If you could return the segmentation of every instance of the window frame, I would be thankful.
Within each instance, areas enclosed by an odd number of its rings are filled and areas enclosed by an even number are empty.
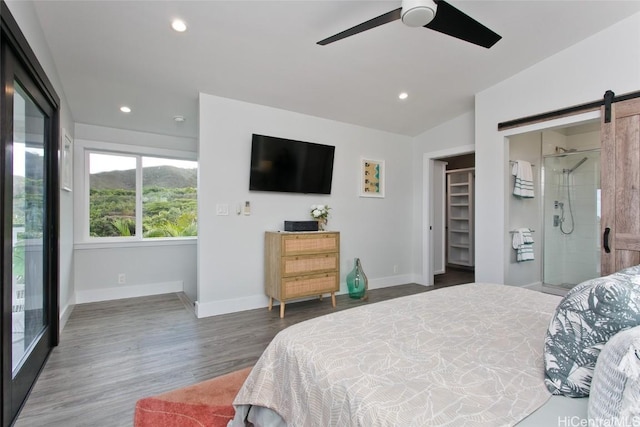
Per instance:
[[[74,199],[75,215],[81,215],[80,221],[74,221],[75,246],[79,248],[116,247],[145,246],[154,245],[183,244],[197,240],[197,236],[144,238],[142,234],[143,204],[142,161],[143,157],[153,157],[165,159],[193,161],[198,163],[197,154],[193,152],[104,142],[80,140],[76,140],[74,157],[80,161],[74,163],[74,187],[78,190]],[[136,236],[105,237],[91,237],[90,232],[90,153],[110,155],[120,155],[136,158]]]

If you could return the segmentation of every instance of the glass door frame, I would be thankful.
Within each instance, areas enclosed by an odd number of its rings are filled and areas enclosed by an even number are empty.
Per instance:
[[[2,315],[0,322],[2,349],[2,360],[0,374],[2,385],[0,393],[2,403],[0,407],[2,427],[10,425],[15,421],[51,350],[59,341],[59,146],[59,98],[4,1],[0,1],[1,30],[0,35],[0,171],[2,178],[0,189],[0,237],[2,241],[0,256],[2,260],[2,284],[1,299]],[[41,110],[47,113],[44,148],[44,199],[45,203],[43,227],[43,279],[45,330],[14,378],[12,366],[12,270],[12,218],[9,214],[13,209],[13,80],[18,80]]]
[[[551,185],[548,181],[548,169],[547,160],[560,159],[567,159],[567,168],[574,166],[581,157],[587,157],[591,160],[597,154],[597,167],[600,171],[601,157],[601,147],[593,148],[580,149],[564,154],[554,154],[542,156],[542,164],[541,173],[543,177],[542,184],[542,193],[543,201],[542,208],[543,226],[542,235],[543,252],[542,261],[541,280],[543,288],[560,290],[564,294],[570,287],[575,286],[581,282],[601,275],[599,263],[594,275],[587,276],[568,282],[565,273],[558,273],[558,276],[562,278],[558,284],[556,279],[556,281],[547,280],[551,269],[547,262],[550,255],[548,246],[553,246],[550,237],[550,233],[554,233],[558,231],[550,228],[556,228],[549,216],[549,212],[556,212],[561,213],[561,208],[554,208],[552,204],[551,199],[548,195]],[[595,201],[596,212],[594,212],[598,228],[594,233],[594,245],[593,249],[597,254],[600,249],[599,226],[601,213],[599,209],[599,201]],[[575,200],[575,193],[573,196],[573,208],[567,205],[567,209],[576,209],[575,204],[580,201],[584,202],[584,200]],[[600,180],[601,172],[599,172],[596,177],[598,179],[596,191],[597,193],[601,188]],[[558,199],[565,203],[567,202],[567,196],[563,194]],[[558,262],[558,258],[552,256],[551,259]],[[563,259],[562,264],[567,263]],[[556,226],[559,230],[560,225]]]

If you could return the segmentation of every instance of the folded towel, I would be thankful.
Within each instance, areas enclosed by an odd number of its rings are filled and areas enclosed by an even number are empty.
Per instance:
[[[512,173],[515,177],[515,181],[513,193],[516,196],[524,198],[534,198],[534,188],[532,168],[529,162],[521,160],[516,160],[512,169]]]
[[[533,239],[531,230],[527,228],[520,228],[515,230],[512,237],[512,246],[516,251],[516,261],[519,262],[534,260],[534,252],[533,245],[534,241]]]

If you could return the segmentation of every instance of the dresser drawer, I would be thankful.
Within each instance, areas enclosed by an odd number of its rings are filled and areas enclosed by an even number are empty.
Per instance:
[[[267,231],[265,235],[265,292],[269,298],[268,309],[272,310],[274,300],[280,300],[280,317],[283,318],[287,301],[310,297],[321,297],[326,294],[331,294],[332,307],[336,307],[335,293],[340,290],[340,233],[336,231],[320,232],[281,232]]]
[[[316,295],[320,295],[324,293],[335,292],[339,290],[338,276],[336,272],[329,272],[331,273],[284,278],[282,279],[283,299]]]
[[[298,235],[297,234],[283,235],[282,238],[282,256],[300,255],[307,254],[314,254],[326,252],[338,252],[339,248],[339,233],[306,233]]]
[[[318,273],[328,271],[334,271],[338,268],[339,258],[337,253],[326,253],[328,254],[316,255],[311,255],[291,256],[282,258],[282,263],[281,272],[282,276],[287,276]]]

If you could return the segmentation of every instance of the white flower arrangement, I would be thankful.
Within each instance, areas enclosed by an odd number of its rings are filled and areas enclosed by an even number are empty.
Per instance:
[[[329,210],[332,209],[327,205],[311,205],[310,215],[314,219],[318,221],[319,226],[319,230],[323,230],[327,223],[329,214]]]

